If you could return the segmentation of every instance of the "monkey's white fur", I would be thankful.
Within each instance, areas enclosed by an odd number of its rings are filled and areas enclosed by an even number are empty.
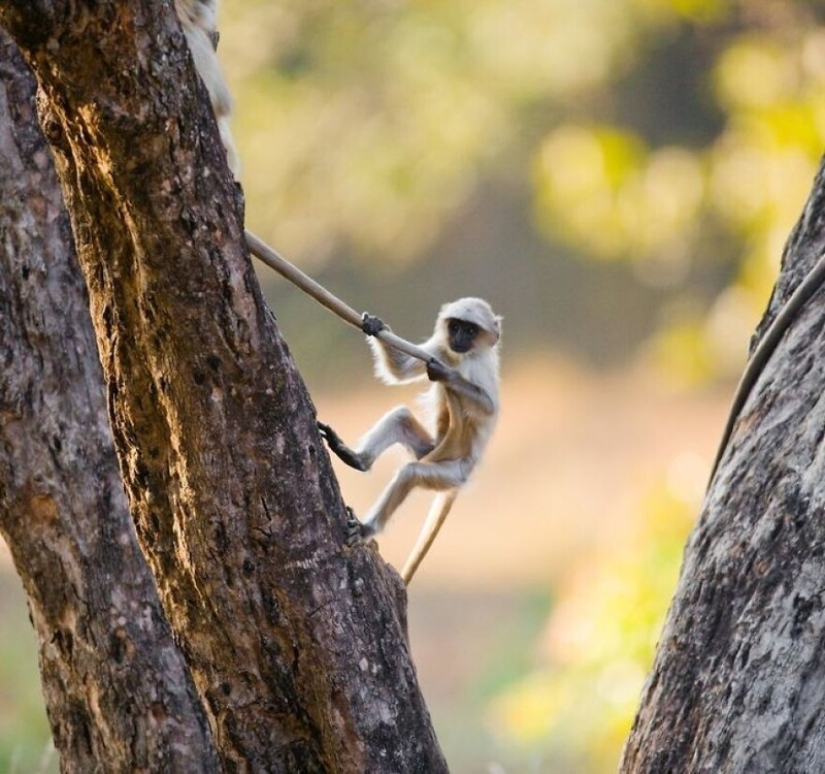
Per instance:
[[[425,398],[435,423],[435,433],[430,433],[405,406],[395,408],[379,420],[360,442],[354,456],[360,468],[369,469],[377,457],[392,444],[401,443],[418,459],[401,467],[363,521],[362,534],[369,536],[380,531],[415,486],[439,491],[419,540],[402,573],[405,581],[409,581],[442,524],[457,493],[481,458],[497,421],[499,409],[499,363],[498,344],[501,333],[501,321],[485,300],[470,297],[461,299],[443,306],[437,318],[433,335],[420,347],[451,370],[441,373],[436,369],[433,383]],[[428,376],[427,366],[421,361],[394,349],[372,336],[369,343],[373,351],[377,375],[388,384],[409,383]],[[452,321],[476,325],[478,330],[466,352],[456,351],[457,343],[450,331]]]
[[[217,0],[175,0],[175,9],[192,55],[195,66],[207,89],[216,118],[223,146],[226,152],[228,165],[236,179],[239,178],[240,168],[239,158],[233,141],[230,126],[230,119],[232,108],[232,99],[215,52],[217,7]]]
[[[497,345],[501,334],[501,318],[494,314],[488,302],[480,298],[466,297],[442,306],[437,319],[433,335],[420,346],[434,357],[455,370],[468,384],[478,386],[478,391],[468,390],[464,385],[434,382],[422,401],[436,422],[435,447],[422,460],[446,459],[445,454],[462,459],[467,476],[481,457],[495,425],[498,413],[499,357]],[[377,376],[388,384],[401,384],[422,380],[428,376],[423,362],[390,347],[377,338],[371,336],[368,341],[373,351]],[[466,354],[455,353],[449,348],[446,324],[451,318],[476,324],[482,330],[473,348]],[[360,449],[374,449],[390,417],[399,414],[412,416],[406,407],[398,407],[385,416],[364,437],[359,444]],[[364,521],[369,524],[375,511],[375,506]],[[392,443],[380,444],[382,451]],[[464,416],[471,422],[460,421]]]

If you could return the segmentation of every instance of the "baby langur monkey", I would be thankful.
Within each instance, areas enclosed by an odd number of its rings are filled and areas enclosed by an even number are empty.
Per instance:
[[[228,165],[235,178],[239,179],[240,169],[239,158],[233,142],[230,126],[230,118],[232,107],[231,96],[216,55],[217,33],[216,23],[217,9],[217,0],[175,0],[175,9],[191,52],[196,69],[207,89],[216,118],[222,143],[226,152]]]
[[[487,302],[477,298],[463,298],[442,307],[432,337],[420,347],[432,356],[427,363],[388,346],[375,335],[387,327],[377,318],[365,314],[362,329],[369,335],[378,375],[388,383],[408,383],[427,376],[433,383],[427,399],[436,423],[434,436],[404,407],[395,408],[379,421],[362,440],[357,451],[350,450],[329,426],[318,424],[331,449],[346,463],[362,471],[369,470],[377,457],[390,446],[399,442],[410,450],[417,460],[401,468],[363,522],[353,522],[357,535],[367,537],[378,534],[415,485],[439,491],[417,543],[401,574],[407,584],[433,541],[458,492],[481,457],[498,416],[498,347],[501,318],[495,315]],[[218,0],[175,0],[175,8],[198,72],[207,88],[230,169],[237,180],[241,168],[230,130],[231,98],[214,49],[217,41],[216,18]]]
[[[499,409],[499,365],[498,344],[501,333],[501,320],[483,299],[468,297],[443,305],[437,318],[433,335],[420,347],[432,356],[427,363],[400,352],[374,336],[386,326],[377,318],[365,314],[363,328],[373,351],[377,375],[389,384],[407,383],[428,377],[433,383],[425,398],[435,421],[435,431],[432,435],[404,405],[391,410],[368,431],[355,450],[349,448],[329,426],[319,423],[319,429],[333,452],[347,464],[361,471],[369,470],[378,456],[395,442],[404,445],[416,459],[399,469],[390,483],[362,522],[353,521],[356,536],[369,537],[379,532],[415,486],[439,491],[418,541],[402,571],[403,580],[408,583],[432,543],[458,492],[480,459],[496,423]]]

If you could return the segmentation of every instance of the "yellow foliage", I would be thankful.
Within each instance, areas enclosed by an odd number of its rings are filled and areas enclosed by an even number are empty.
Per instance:
[[[552,133],[542,146],[536,173],[537,206],[555,233],[559,232],[597,257],[613,259],[631,257],[640,262],[652,254],[681,256],[677,243],[690,237],[705,191],[705,175],[701,159],[680,147],[665,147],[651,152],[637,135],[605,127],[565,126]]]
[[[716,67],[715,76],[716,93],[722,107],[730,111],[745,108],[766,108],[784,99],[795,86],[796,74],[791,60],[780,43],[768,38],[743,37],[732,44],[724,51]]]
[[[691,319],[686,319],[663,327],[654,337],[649,347],[649,353],[654,363],[660,370],[680,386],[693,387],[706,381],[716,371],[716,365],[711,344],[707,336],[701,316]]]
[[[672,16],[700,23],[718,22],[724,19],[730,10],[731,4],[730,0],[632,0],[633,4],[650,16],[661,21],[666,21]]]
[[[665,480],[641,504],[638,528],[608,548],[602,549],[581,564],[562,589],[541,641],[542,666],[490,703],[490,726],[506,743],[530,749],[553,749],[588,762],[588,771],[614,771],[621,747],[631,725],[641,688],[676,580],[682,549],[701,490],[704,466],[692,466],[689,460],[675,460]]]

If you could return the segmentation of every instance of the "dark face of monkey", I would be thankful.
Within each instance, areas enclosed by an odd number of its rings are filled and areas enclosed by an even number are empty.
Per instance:
[[[447,321],[448,336],[450,349],[456,353],[463,354],[469,351],[473,346],[474,342],[480,331],[479,325],[463,320],[452,318]]]

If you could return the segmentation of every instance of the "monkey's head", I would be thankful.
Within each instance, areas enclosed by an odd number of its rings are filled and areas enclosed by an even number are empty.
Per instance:
[[[497,344],[501,334],[501,317],[495,315],[489,303],[479,298],[467,297],[444,305],[441,309],[437,322],[446,337],[450,350],[458,354],[465,354],[473,349],[492,348]]]

